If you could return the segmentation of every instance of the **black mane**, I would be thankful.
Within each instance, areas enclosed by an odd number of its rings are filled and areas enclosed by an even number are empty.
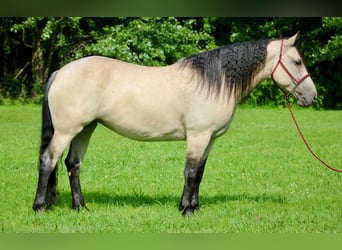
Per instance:
[[[225,46],[198,54],[187,57],[182,60],[184,65],[188,65],[199,73],[203,80],[201,85],[207,85],[208,93],[214,93],[218,94],[223,84],[225,85],[225,89],[230,93],[234,92],[235,96],[243,97],[250,91],[251,81],[260,68],[264,65],[267,53],[267,47],[271,40],[261,40],[259,41],[238,43]]]

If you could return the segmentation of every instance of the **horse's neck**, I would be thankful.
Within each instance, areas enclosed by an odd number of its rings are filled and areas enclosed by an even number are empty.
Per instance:
[[[271,41],[267,48],[267,54],[264,65],[257,73],[252,80],[252,89],[253,89],[261,82],[266,79],[271,78],[272,71],[276,64],[279,59],[279,55],[280,41],[278,40],[273,40],[275,41]]]

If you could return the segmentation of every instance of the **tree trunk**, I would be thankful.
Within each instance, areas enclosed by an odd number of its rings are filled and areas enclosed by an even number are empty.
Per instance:
[[[43,53],[40,40],[37,40],[36,45],[33,51],[32,58],[32,70],[33,78],[35,82],[40,83],[44,82],[44,76],[43,72],[44,66],[44,60]]]
[[[49,76],[55,50],[55,46],[57,39],[57,33],[52,34],[51,38],[45,41],[42,40],[41,35],[41,30],[38,28],[36,28],[36,34],[33,49],[31,62],[32,66],[33,90],[33,96],[37,96],[41,91],[43,87],[47,83]]]

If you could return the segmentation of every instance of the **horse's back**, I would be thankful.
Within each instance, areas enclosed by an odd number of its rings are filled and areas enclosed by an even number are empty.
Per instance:
[[[58,73],[49,93],[49,102],[54,122],[59,126],[67,130],[69,125],[65,124],[65,119],[77,127],[81,124],[86,124],[96,119],[115,131],[133,139],[146,140],[184,139],[183,112],[185,108],[185,103],[187,91],[184,91],[184,77],[177,76],[176,67],[172,66],[162,67],[149,67],[132,64],[104,57],[93,56],[74,61],[61,68]]]

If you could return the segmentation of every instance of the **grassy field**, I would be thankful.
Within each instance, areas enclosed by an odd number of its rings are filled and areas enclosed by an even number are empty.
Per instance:
[[[183,185],[183,177],[185,142],[165,142],[155,143],[137,142],[123,138],[100,126],[96,130],[92,139],[81,174],[82,188],[89,211],[83,210],[79,212],[71,210],[71,197],[65,165],[59,165],[59,204],[53,209],[41,214],[35,214],[31,208],[37,183],[37,165],[40,130],[40,107],[26,106],[0,106],[0,232],[6,232],[213,232],[342,232],[342,175],[326,169],[310,156],[301,141],[286,109],[246,108],[238,108],[233,122],[229,131],[216,141],[208,161],[200,192],[201,211],[188,218],[182,217],[177,208]],[[310,109],[299,109],[295,112],[305,135],[316,153],[333,165],[342,168],[342,111],[314,111]]]

